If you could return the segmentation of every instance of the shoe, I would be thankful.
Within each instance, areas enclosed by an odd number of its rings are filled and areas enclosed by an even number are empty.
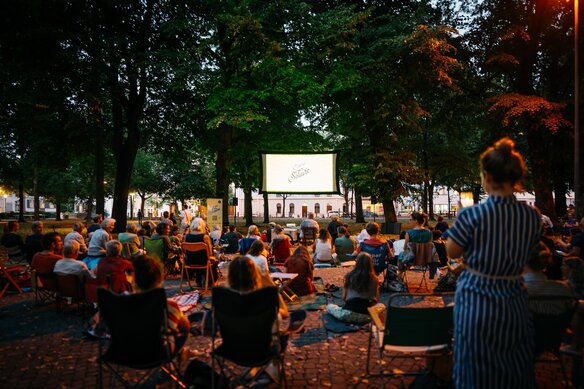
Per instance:
[[[582,350],[576,348],[571,345],[568,345],[560,347],[560,351],[561,353],[573,356],[581,357],[582,355]]]

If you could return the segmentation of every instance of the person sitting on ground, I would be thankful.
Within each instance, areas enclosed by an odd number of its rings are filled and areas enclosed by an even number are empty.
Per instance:
[[[221,228],[218,224],[213,227],[213,231],[210,233],[210,237],[212,241],[213,247],[215,247],[219,246],[220,243],[219,242],[221,238],[222,234]]]
[[[144,255],[144,251],[140,249],[141,244],[139,238],[137,234],[138,231],[135,223],[128,223],[126,227],[126,232],[118,233],[118,239],[120,243],[127,245],[129,257],[134,257]]]
[[[264,242],[260,240],[256,240],[252,244],[248,253],[246,257],[250,258],[256,265],[260,271],[262,276],[269,276],[269,269],[267,259],[264,254],[265,248]]]
[[[345,303],[343,307],[333,304],[327,304],[327,312],[338,320],[351,323],[362,324],[369,322],[370,318],[368,308],[377,304],[379,299],[379,281],[374,271],[372,259],[371,255],[365,252],[361,252],[355,259],[355,268],[345,275],[342,294],[342,298]],[[382,303],[379,308],[383,307]]]
[[[366,226],[366,231],[370,238],[365,240],[357,246],[357,250],[352,254],[356,256],[361,252],[366,252],[370,254],[372,258],[374,270],[377,275],[384,271],[387,267],[387,263],[393,256],[392,249],[388,242],[380,239],[379,236],[379,232],[380,228],[378,223],[374,222],[369,222]]]
[[[290,247],[291,249],[290,238],[284,234],[284,230],[282,226],[278,225],[274,229],[274,236],[271,243],[270,242],[269,248],[273,255],[275,264],[284,264],[290,256]]]
[[[97,214],[91,219],[93,220],[93,224],[90,225],[87,229],[87,231],[88,235],[93,233],[101,228],[101,224],[103,221],[103,217],[101,214]]]
[[[63,249],[64,257],[56,262],[54,269],[54,273],[61,275],[75,275],[81,278],[86,277],[95,278],[92,272],[89,271],[86,264],[78,260],[78,256],[80,248],[79,243],[75,240],[70,240],[64,242]]]
[[[239,251],[241,255],[247,254],[251,246],[255,240],[261,240],[260,234],[259,230],[257,226],[252,224],[248,228],[248,232],[247,236],[239,241]]]
[[[132,292],[132,287],[127,278],[126,273],[134,273],[134,267],[130,261],[120,256],[122,249],[122,244],[117,240],[111,240],[106,243],[106,250],[107,256],[100,260],[95,271],[97,279],[105,282],[109,275],[111,288],[115,293]]]
[[[83,259],[87,254],[88,249],[84,235],[86,231],[85,225],[81,222],[75,222],[72,227],[73,231],[69,232],[64,239],[64,246],[70,241],[76,241],[79,245],[78,255],[80,259]]]
[[[363,225],[362,229],[360,233],[357,237],[356,239],[358,243],[359,244],[360,244],[366,240],[370,239],[371,237],[367,231],[366,226],[367,225]]]
[[[336,240],[339,235],[338,234],[338,229],[341,225],[339,222],[339,217],[335,215],[336,216],[332,216],[332,221],[328,224],[327,229],[331,237],[333,245],[334,245]]]
[[[25,245],[23,240],[21,236],[16,233],[19,229],[19,223],[16,221],[9,221],[6,225],[4,229],[4,233],[1,239],[1,244],[6,248],[8,256],[9,261],[13,263],[19,263],[25,261]]]
[[[44,225],[42,221],[33,221],[31,225],[32,233],[25,238],[25,250],[27,262],[30,264],[34,255],[39,252],[43,251],[43,247],[42,242]]]
[[[287,286],[296,294],[300,296],[307,295],[315,293],[316,289],[313,284],[312,280],[313,280],[314,265],[311,258],[310,254],[305,246],[299,246],[294,252],[286,261],[284,265],[287,273],[298,273],[297,277],[292,280]]]
[[[315,241],[312,247],[313,253],[313,261],[316,263],[327,263],[331,264],[335,263],[336,257],[332,240],[330,235],[327,229],[323,229],[319,231],[318,237]]]
[[[185,242],[194,243],[198,242],[203,243],[207,246],[207,252],[200,251],[194,252],[186,252],[185,264],[202,265],[206,264],[208,260],[212,260],[212,266],[211,270],[212,274],[212,279],[216,281],[218,280],[218,262],[212,255],[213,252],[210,238],[206,231],[206,222],[201,218],[194,218],[190,227],[190,231],[185,238]],[[207,271],[203,270],[194,270],[197,284],[199,285],[203,285],[203,279]],[[208,284],[212,284],[211,279]]]
[[[43,250],[35,254],[32,259],[31,264],[32,268],[39,274],[44,274],[53,273],[55,265],[59,260],[63,258],[62,251],[63,253],[63,243],[60,235],[55,232],[51,232],[44,235],[42,240]]]
[[[349,229],[344,226],[338,227],[338,238],[334,241],[335,251],[337,254],[337,259],[342,262],[353,260],[352,253],[356,250],[357,246],[357,242],[355,238],[351,234]],[[351,254],[351,257],[347,256]]]
[[[106,244],[111,238],[111,233],[114,229],[116,220],[112,218],[107,218],[101,222],[101,228],[93,232],[89,245],[87,256],[84,261],[90,270],[93,270],[101,259],[106,256]]]
[[[162,264],[154,258],[147,256],[143,256],[136,259],[134,268],[135,274],[135,285],[138,292],[145,292],[157,288],[162,288],[164,278]],[[190,322],[181,311],[177,303],[171,299],[167,299],[167,327],[171,334],[174,335],[171,339],[171,351],[181,348],[187,339],[190,328]]]
[[[524,267],[524,271],[522,277],[529,296],[562,296],[574,298],[574,292],[568,284],[560,281],[548,280],[543,272],[545,268],[550,260],[552,255],[546,245],[540,242],[532,251],[530,256]],[[566,301],[560,300],[556,302],[543,302],[535,300],[530,302],[530,308],[533,312],[552,314],[560,314],[566,310],[571,304],[566,308]]]
[[[229,232],[223,235],[222,240],[228,245],[224,249],[224,254],[236,254],[239,250],[239,239],[236,227],[237,226],[231,225],[229,227]]]
[[[320,228],[319,224],[317,223],[315,219],[315,215],[312,211],[308,213],[308,218],[302,221],[300,225],[300,233],[299,237],[302,239],[304,236],[303,232],[304,228],[308,227],[312,227],[316,228],[315,236],[318,236]]]
[[[436,226],[435,224],[435,229],[441,231],[441,233],[443,233],[450,228],[447,222],[445,222],[443,216],[439,215],[441,216],[438,216]]]

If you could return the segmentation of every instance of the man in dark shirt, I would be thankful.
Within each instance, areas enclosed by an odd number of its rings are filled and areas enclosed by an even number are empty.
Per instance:
[[[87,228],[87,233],[89,234],[101,228],[101,224],[103,220],[103,219],[102,215],[98,214],[97,213],[92,219],[94,223]]]
[[[26,237],[25,242],[25,248],[26,258],[29,264],[31,263],[34,255],[38,252],[43,251],[42,241],[43,235],[43,231],[44,227],[43,222],[39,221],[34,221],[31,226],[33,234]]]
[[[233,254],[239,251],[239,238],[238,234],[234,225],[229,225],[229,232],[223,235],[221,239],[223,242],[227,243],[227,247],[223,250],[227,254]]]
[[[16,221],[9,221],[6,226],[5,232],[2,236],[1,243],[6,249],[10,260],[15,262],[19,262],[23,260],[25,247],[24,243],[21,237],[17,233],[20,224]]]
[[[332,240],[333,245],[338,236],[338,229],[341,225],[339,223],[339,217],[337,216],[332,216],[332,221],[328,224],[327,229],[330,233]]]
[[[435,224],[435,228],[443,233],[450,228],[447,222],[445,222],[443,217],[442,216],[438,216],[436,226]]]

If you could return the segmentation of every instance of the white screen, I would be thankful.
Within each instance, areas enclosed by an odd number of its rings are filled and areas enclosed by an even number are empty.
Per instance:
[[[336,172],[336,153],[328,153],[324,154],[261,154],[263,172],[262,192],[273,193],[338,193],[338,186]]]

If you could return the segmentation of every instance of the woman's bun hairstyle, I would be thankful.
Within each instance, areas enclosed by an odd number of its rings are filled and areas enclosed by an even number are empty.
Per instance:
[[[526,167],[522,155],[515,150],[515,145],[514,141],[506,137],[499,140],[492,146],[485,151],[481,156],[480,163],[482,171],[489,173],[495,184],[502,185],[508,183],[513,185],[516,190],[521,190],[521,182],[526,172]]]

